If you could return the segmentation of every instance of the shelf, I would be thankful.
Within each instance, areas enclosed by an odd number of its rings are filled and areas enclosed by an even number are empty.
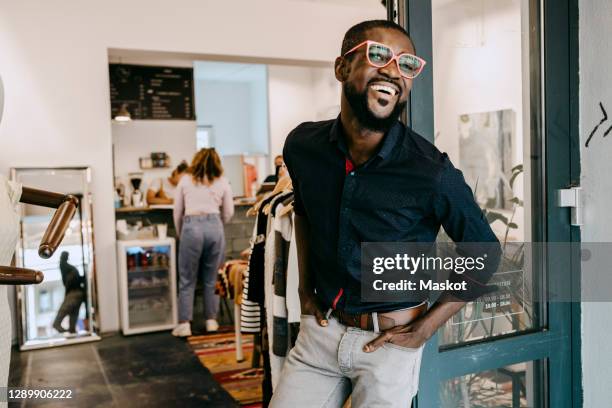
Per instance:
[[[164,167],[158,166],[153,166],[155,167],[146,168],[140,167],[140,170],[145,171],[163,170],[171,169],[173,167],[169,166],[162,166]]]

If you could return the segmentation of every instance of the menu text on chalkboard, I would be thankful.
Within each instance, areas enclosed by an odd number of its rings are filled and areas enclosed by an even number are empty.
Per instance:
[[[111,103],[111,118],[115,117],[118,112],[124,105],[133,119],[182,120],[195,120],[194,106],[193,75],[193,68],[164,67],[124,64],[109,64]]]

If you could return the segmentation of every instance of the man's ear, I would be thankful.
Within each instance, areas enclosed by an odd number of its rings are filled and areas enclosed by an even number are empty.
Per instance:
[[[340,82],[345,82],[348,76],[348,75],[350,68],[347,60],[340,56],[336,58],[334,70],[335,70],[335,75],[336,79]]]

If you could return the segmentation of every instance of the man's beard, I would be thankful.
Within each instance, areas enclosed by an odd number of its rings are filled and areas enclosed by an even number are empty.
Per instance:
[[[370,109],[368,105],[368,101],[367,88],[364,92],[360,93],[355,89],[355,87],[346,82],[343,85],[344,94],[355,116],[361,125],[368,130],[386,133],[395,123],[406,106],[407,101],[402,102],[398,101],[391,112],[387,117],[381,118],[377,117]]]

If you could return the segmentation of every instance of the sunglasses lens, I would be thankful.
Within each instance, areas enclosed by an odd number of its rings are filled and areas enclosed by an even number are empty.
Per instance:
[[[408,77],[413,78],[419,73],[422,67],[422,62],[417,58],[411,55],[405,54],[399,57],[399,64],[400,70],[403,75]]]
[[[371,44],[368,49],[368,57],[370,61],[373,65],[382,67],[387,64],[392,57],[393,53],[391,49],[385,46],[377,44]]]

